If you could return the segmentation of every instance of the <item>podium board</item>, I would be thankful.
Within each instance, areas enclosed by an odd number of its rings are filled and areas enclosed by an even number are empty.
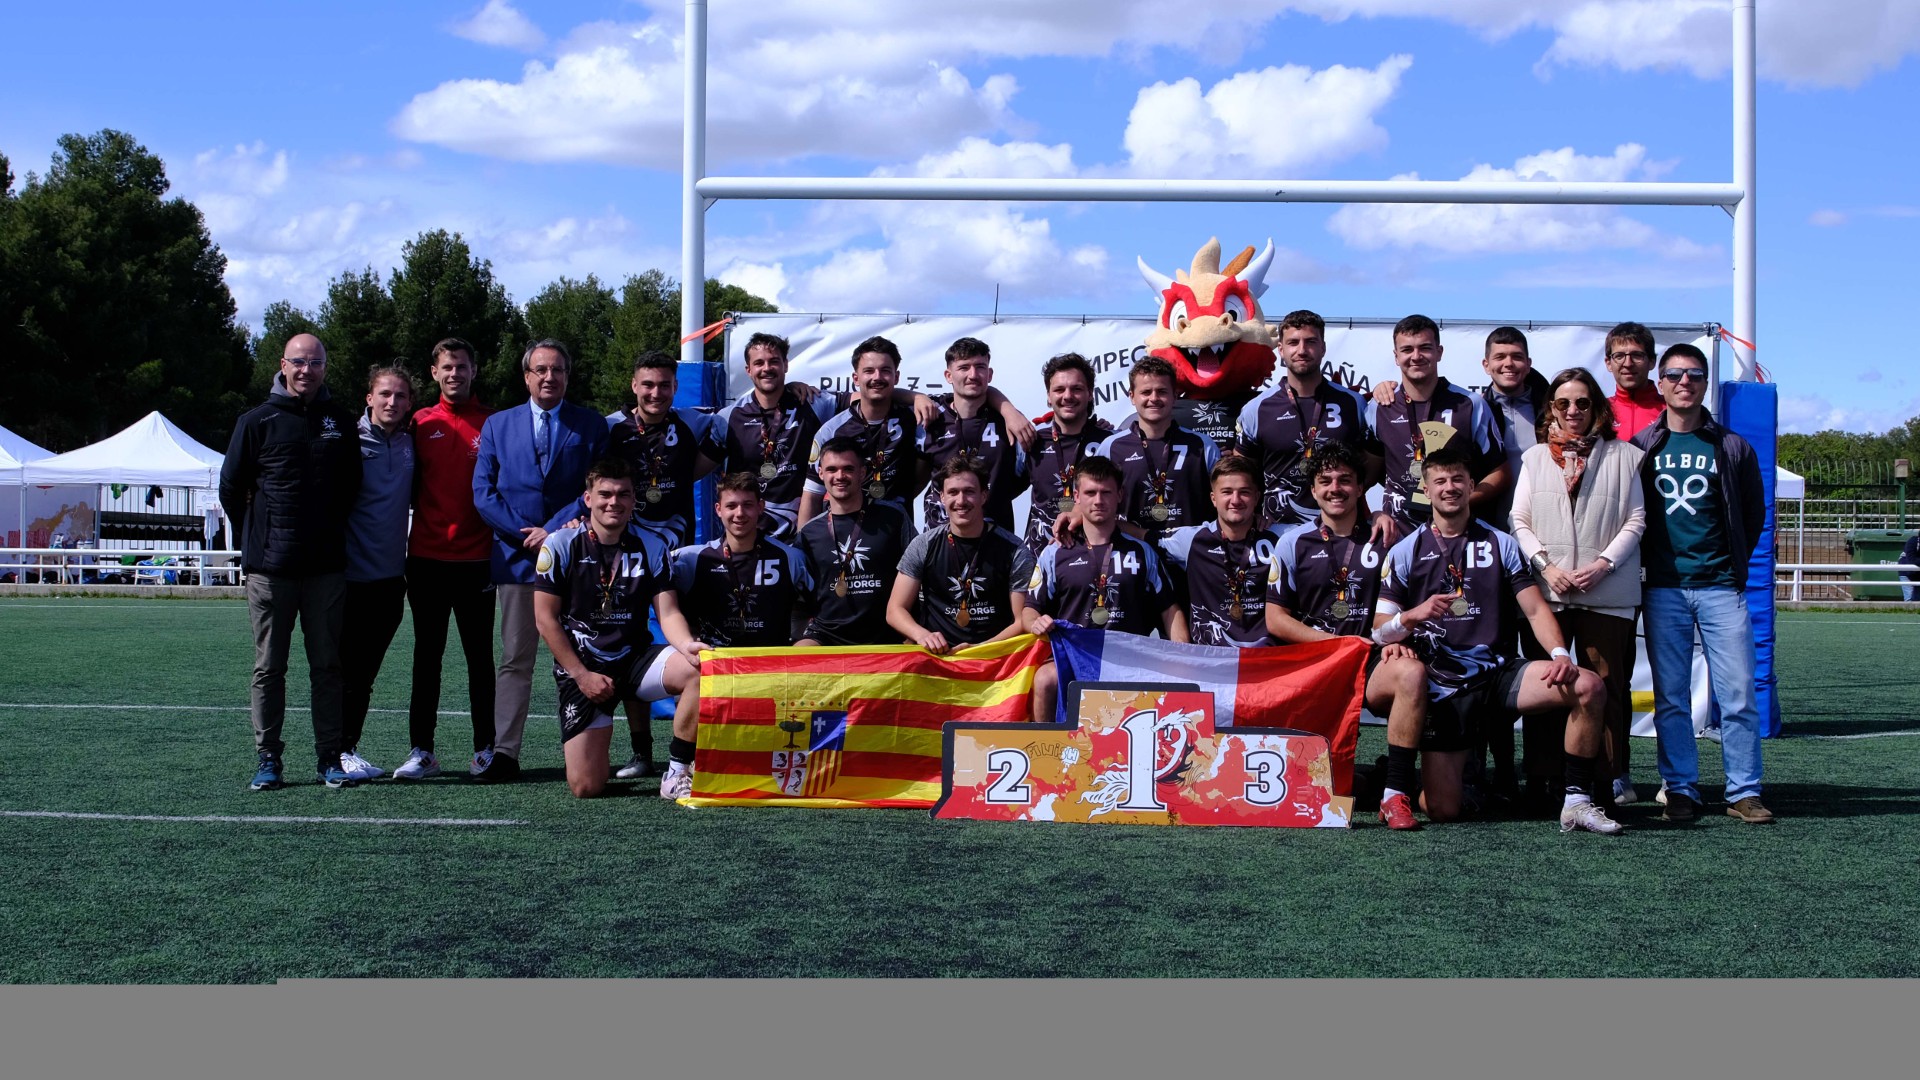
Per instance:
[[[938,820],[1068,821],[1091,823],[1345,828],[1350,824],[1352,798],[1333,795],[1330,748],[1323,736],[1275,728],[1215,727],[1213,695],[1188,686],[1075,682],[1068,689],[1072,724],[950,722],[943,726],[943,792],[931,815]]]

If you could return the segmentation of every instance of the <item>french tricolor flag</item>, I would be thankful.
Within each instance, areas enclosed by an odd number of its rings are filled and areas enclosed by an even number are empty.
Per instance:
[[[1307,644],[1248,648],[1197,645],[1091,629],[1057,621],[1048,633],[1062,688],[1074,681],[1169,683],[1193,684],[1214,695],[1216,724],[1221,727],[1285,728],[1322,735],[1331,747],[1334,794],[1351,795],[1351,774],[1363,703],[1369,643],[1364,638],[1345,636]],[[1067,723],[1065,693],[1060,697],[1059,720]]]

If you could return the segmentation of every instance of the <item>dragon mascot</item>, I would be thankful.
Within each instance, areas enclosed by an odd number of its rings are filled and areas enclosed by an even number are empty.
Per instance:
[[[1258,257],[1250,245],[1223,268],[1220,263],[1221,247],[1216,237],[1198,249],[1188,270],[1177,270],[1171,279],[1137,258],[1139,269],[1159,300],[1157,325],[1144,342],[1149,353],[1173,365],[1181,397],[1175,409],[1179,425],[1208,435],[1223,448],[1232,447],[1239,412],[1274,372],[1279,331],[1264,320],[1258,299],[1266,290],[1264,279],[1275,253],[1270,239]]]

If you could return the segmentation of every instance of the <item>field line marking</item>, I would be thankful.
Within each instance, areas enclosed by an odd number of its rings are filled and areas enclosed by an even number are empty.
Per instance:
[[[139,822],[184,823],[287,824],[411,825],[471,827],[514,826],[529,825],[528,821],[514,819],[400,818],[352,818],[309,816],[267,816],[199,815],[179,816],[24,810],[0,810],[0,817]]]
[[[250,706],[176,705],[145,704],[75,703],[22,703],[0,702],[0,709],[35,710],[105,710],[128,711],[190,711],[251,712]],[[406,715],[409,709],[369,708],[368,713]],[[470,715],[468,711],[443,711],[435,713],[441,717],[457,717]],[[285,706],[285,712],[311,712],[310,707],[290,705]]]
[[[1886,732],[1864,733],[1839,735],[1795,734],[1784,736],[1787,738],[1805,740],[1856,740],[1889,737],[1920,736],[1920,729],[1906,729]]]

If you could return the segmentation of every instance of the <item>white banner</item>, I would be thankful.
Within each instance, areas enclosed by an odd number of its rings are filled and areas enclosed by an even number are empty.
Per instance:
[[[1154,325],[1151,317],[1022,316],[997,320],[984,316],[826,315],[820,314],[738,314],[727,336],[727,382],[729,398],[750,390],[742,362],[745,341],[756,331],[784,336],[791,343],[790,378],[835,390],[849,390],[853,347],[874,334],[893,340],[903,355],[902,386],[929,393],[944,392],[944,352],[955,339],[971,336],[986,342],[994,355],[995,385],[1032,417],[1048,411],[1038,372],[1047,359],[1062,352],[1080,352],[1097,371],[1096,399],[1100,416],[1116,423],[1132,412],[1125,393],[1126,369],[1145,352],[1143,341]],[[1328,319],[1325,371],[1329,378],[1366,393],[1376,381],[1399,378],[1392,360],[1391,321]],[[1517,324],[1527,335],[1535,367],[1549,377],[1567,367],[1586,366],[1610,392],[1613,383],[1602,362],[1607,324]],[[1486,380],[1481,364],[1486,336],[1499,322],[1452,322],[1443,325],[1441,373],[1456,385],[1480,389]],[[1688,341],[1716,359],[1715,340],[1704,324],[1652,326],[1658,348]],[[1267,313],[1272,322],[1285,313]]]

